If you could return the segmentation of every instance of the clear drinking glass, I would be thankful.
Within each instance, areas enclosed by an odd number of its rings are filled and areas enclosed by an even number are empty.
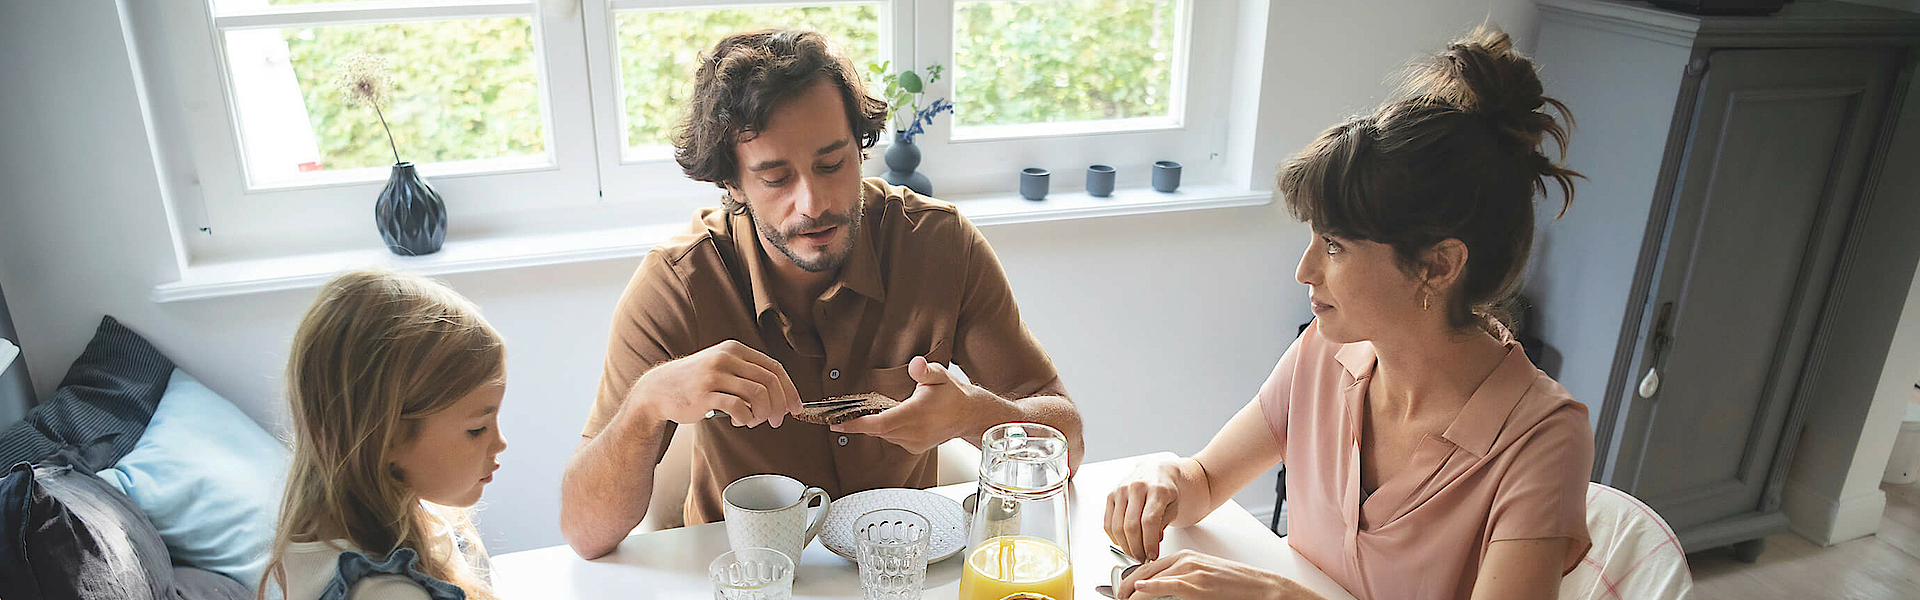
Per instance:
[[[795,568],[793,561],[780,551],[766,548],[746,548],[722,554],[709,565],[709,576],[713,586],[715,600],[791,600],[793,596],[793,579]]]
[[[930,530],[929,522],[924,516],[906,509],[880,509],[865,513],[854,523],[859,555],[859,573],[865,600],[917,600],[921,597],[925,581]]]

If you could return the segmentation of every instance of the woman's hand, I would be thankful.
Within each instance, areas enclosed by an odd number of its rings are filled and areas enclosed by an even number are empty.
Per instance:
[[[1179,514],[1181,463],[1190,459],[1143,461],[1108,496],[1103,527],[1114,544],[1134,558],[1149,561],[1159,558],[1159,550],[1166,529]]]
[[[1114,592],[1117,597],[1146,599],[1175,596],[1182,600],[1249,599],[1292,600],[1324,600],[1322,596],[1279,574],[1225,559],[1184,549],[1170,556],[1147,563],[1121,582]]]

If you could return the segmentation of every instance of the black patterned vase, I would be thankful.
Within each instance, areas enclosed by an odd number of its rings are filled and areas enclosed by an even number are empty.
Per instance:
[[[446,236],[448,215],[440,195],[421,178],[412,162],[400,162],[393,165],[389,181],[376,202],[376,223],[384,241],[393,253],[404,256],[414,256],[430,254],[440,250]]]

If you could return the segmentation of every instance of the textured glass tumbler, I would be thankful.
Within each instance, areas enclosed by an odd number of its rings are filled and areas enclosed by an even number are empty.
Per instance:
[[[865,513],[854,523],[859,555],[859,574],[865,600],[916,600],[921,598],[926,576],[930,528],[927,518],[910,510],[898,509],[881,509]]]
[[[793,561],[780,551],[764,548],[747,548],[722,554],[709,565],[709,577],[714,588],[714,600],[791,600],[793,596],[793,580],[795,569]]]

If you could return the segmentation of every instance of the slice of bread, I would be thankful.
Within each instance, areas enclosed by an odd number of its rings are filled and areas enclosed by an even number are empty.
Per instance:
[[[894,400],[879,393],[867,393],[827,398],[826,401],[840,401],[832,404],[807,408],[794,416],[800,421],[821,425],[836,425],[855,418],[876,414],[899,405],[900,401]]]

